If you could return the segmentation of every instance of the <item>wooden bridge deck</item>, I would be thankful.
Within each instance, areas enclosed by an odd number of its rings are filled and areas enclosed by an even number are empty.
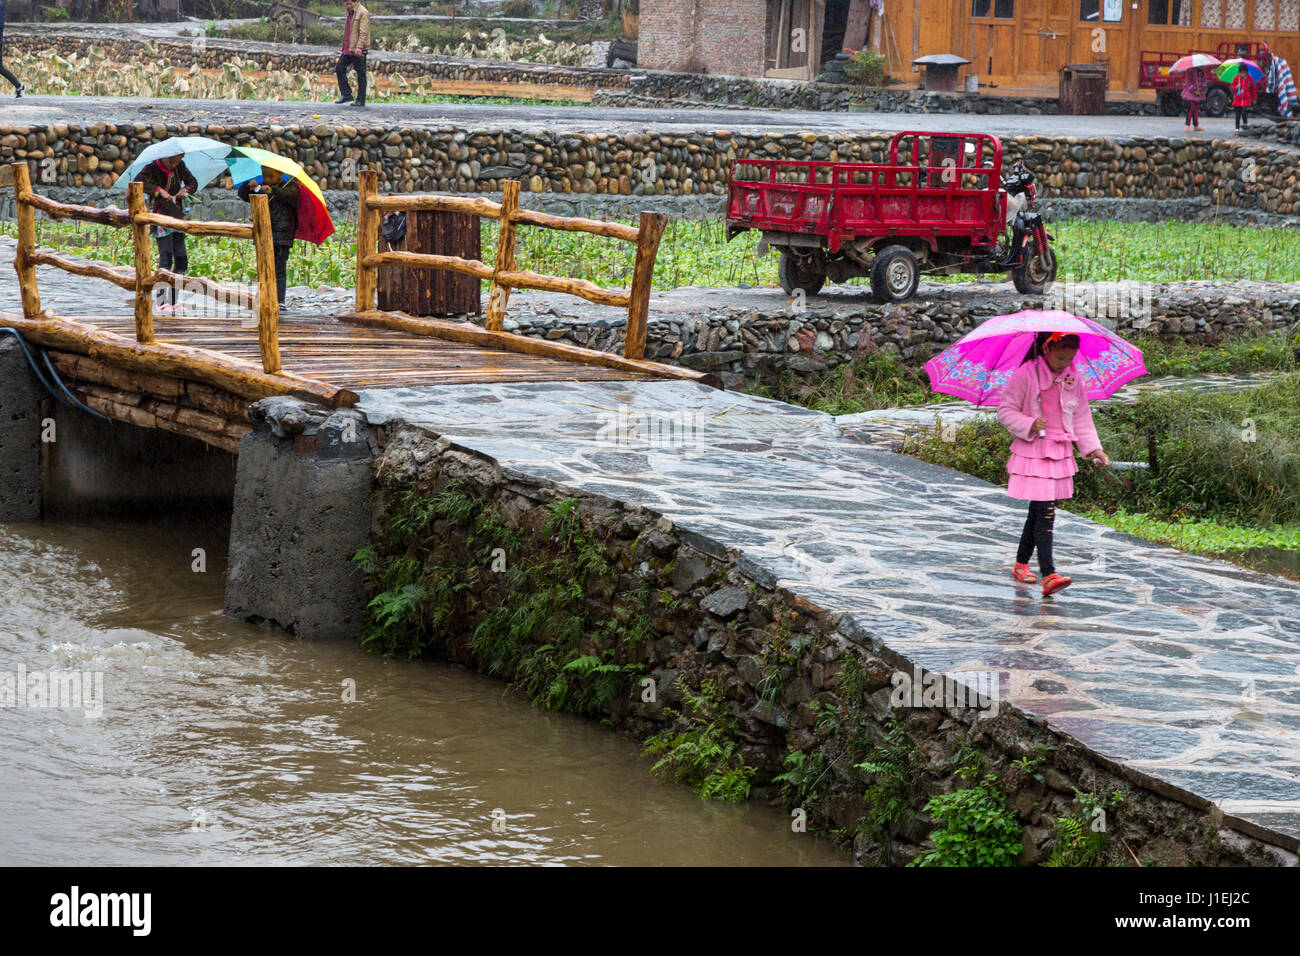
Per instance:
[[[403,332],[344,323],[333,317],[283,314],[279,324],[281,354],[285,368],[303,377],[351,390],[464,383],[648,380],[661,378],[655,374],[584,364],[549,357],[512,352]],[[212,350],[255,364],[260,363],[258,329],[241,327],[239,319],[192,316],[155,316],[154,326],[158,341]],[[133,316],[77,316],[78,320],[131,340],[135,334]]]

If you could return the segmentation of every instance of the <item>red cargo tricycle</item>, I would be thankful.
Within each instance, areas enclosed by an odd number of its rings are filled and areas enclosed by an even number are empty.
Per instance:
[[[1019,292],[1038,295],[1055,279],[1057,264],[1043,217],[1032,209],[1036,194],[1033,176],[1020,162],[1003,178],[1001,141],[989,134],[908,132],[892,137],[887,163],[874,163],[741,159],[732,166],[727,215],[727,239],[752,228],[763,232],[758,251],[780,250],[779,278],[786,293],[817,294],[827,278],[837,282],[869,275],[873,293],[880,302],[902,302],[914,296],[921,275],[1009,273]]]

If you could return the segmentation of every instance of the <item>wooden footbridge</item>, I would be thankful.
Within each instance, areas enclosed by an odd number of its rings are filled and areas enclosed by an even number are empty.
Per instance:
[[[355,311],[337,316],[281,317],[278,309],[267,197],[252,195],[250,223],[182,221],[148,212],[140,183],[130,184],[127,210],[62,204],[33,193],[26,164],[0,169],[11,180],[17,199],[18,241],[15,260],[23,314],[0,313],[0,325],[15,328],[29,344],[40,347],[70,392],[89,408],[114,420],[181,433],[237,454],[240,438],[251,429],[248,404],[275,395],[291,395],[339,408],[356,404],[359,390],[456,383],[682,379],[718,384],[710,375],[643,360],[652,272],[666,217],[643,212],[639,227],[587,219],[559,217],[519,208],[519,183],[508,183],[500,203],[473,197],[434,195],[378,195],[375,171],[360,174]],[[564,292],[628,312],[623,356],[514,334],[501,329],[511,290],[517,288]],[[632,287],[626,291],[520,269],[515,258],[515,231],[520,224],[594,234],[636,245]],[[375,309],[378,267],[450,269],[492,283],[484,326]],[[495,263],[412,252],[377,252],[381,214],[394,210],[430,210],[468,213],[500,222]],[[254,243],[258,282],[252,290],[154,268],[149,227],[159,226],[198,236],[229,236]],[[91,222],[131,231],[135,267],[113,267],[36,251],[35,211],[52,218]],[[134,314],[67,317],[42,309],[35,268],[42,265],[108,281],[134,294]],[[256,314],[256,318],[153,316],[154,286],[180,283],[225,305]]]

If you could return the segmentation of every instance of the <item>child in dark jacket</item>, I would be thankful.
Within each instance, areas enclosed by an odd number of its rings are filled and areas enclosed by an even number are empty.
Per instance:
[[[269,195],[269,212],[274,251],[278,303],[284,305],[287,282],[287,262],[298,225],[298,186],[291,178],[264,165],[260,184],[257,180],[249,180],[239,187],[238,196],[247,203],[254,193]]]
[[[198,191],[197,181],[184,163],[180,154],[161,158],[144,167],[136,177],[141,184],[153,212],[177,219],[185,219],[183,198]],[[158,246],[159,268],[184,275],[189,268],[185,233],[155,225],[150,228]],[[170,285],[159,283],[160,297],[159,312],[168,313],[175,310],[175,289]]]

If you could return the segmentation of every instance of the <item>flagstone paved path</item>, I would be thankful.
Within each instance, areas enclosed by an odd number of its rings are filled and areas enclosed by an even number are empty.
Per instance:
[[[642,505],[671,519],[683,530],[740,553],[745,572],[768,586],[778,582],[827,610],[847,612],[839,629],[865,643],[888,648],[930,671],[1001,671],[1003,701],[1046,719],[1052,727],[1139,774],[1154,788],[1176,796],[1189,792],[1218,803],[1228,818],[1273,831],[1275,840],[1295,851],[1300,832],[1300,586],[1142,541],[1062,512],[1058,520],[1057,560],[1077,583],[1050,599],[1008,578],[1013,549],[1023,521],[1023,507],[988,483],[845,438],[829,416],[763,399],[682,383],[549,383],[536,385],[453,386],[364,392],[361,406],[375,421],[397,416],[494,459],[511,472]],[[621,409],[698,423],[697,440],[675,447],[619,446],[599,438]]]

